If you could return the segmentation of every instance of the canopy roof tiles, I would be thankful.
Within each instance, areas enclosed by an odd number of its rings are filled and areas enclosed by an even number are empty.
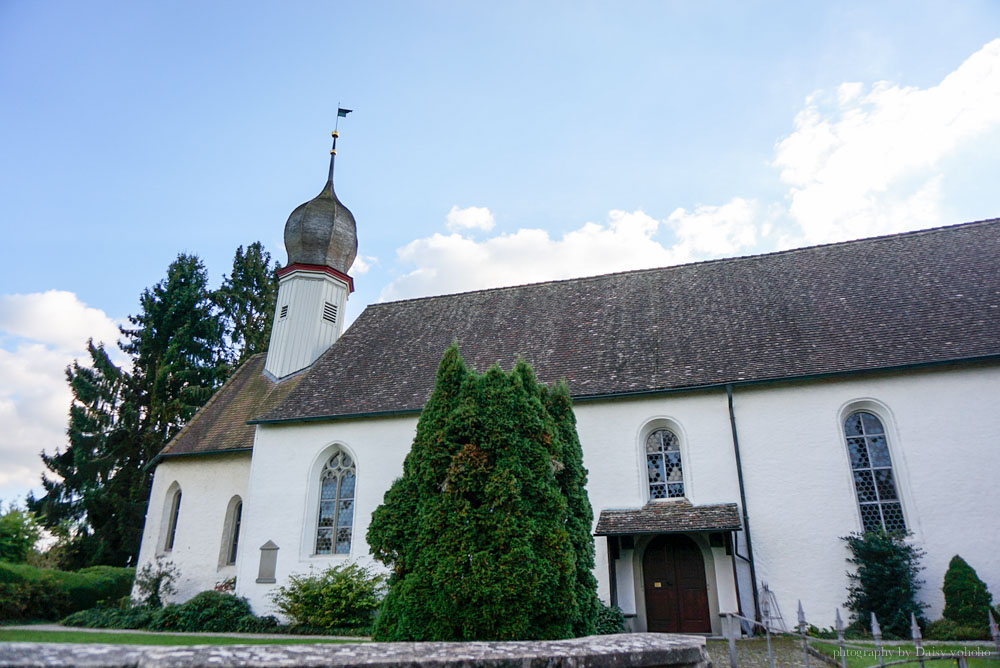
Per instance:
[[[685,500],[671,500],[669,501],[651,501],[641,508],[635,509],[614,509],[601,511],[595,530],[593,535],[627,535],[672,533],[710,531],[726,531],[739,530],[741,526],[737,505],[733,503],[705,505],[693,505]]]

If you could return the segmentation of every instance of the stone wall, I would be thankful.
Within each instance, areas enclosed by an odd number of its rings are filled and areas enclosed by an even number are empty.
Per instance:
[[[660,667],[689,668],[711,668],[703,637],[660,634],[620,634],[559,641],[433,643],[382,643],[350,644],[191,646],[183,647],[45,643],[0,643],[0,663],[4,666],[87,666],[117,667],[246,666],[312,666],[361,667],[384,666],[422,668],[581,668],[612,666],[619,668]]]

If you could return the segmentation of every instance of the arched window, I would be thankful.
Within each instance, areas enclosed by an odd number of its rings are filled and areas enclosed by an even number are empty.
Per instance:
[[[242,501],[238,496],[233,499],[226,524],[228,531],[225,542],[225,558],[224,563],[228,565],[235,564],[237,554],[242,517]]]
[[[668,429],[657,429],[647,436],[645,445],[650,499],[679,498],[684,496],[684,487],[680,448],[678,439],[674,432]]]
[[[350,456],[340,448],[336,448],[326,463],[320,475],[320,495],[315,554],[349,554],[352,535],[355,485],[356,479],[355,466]]]
[[[178,486],[174,492],[170,502],[170,510],[165,537],[164,547],[164,551],[171,551],[174,546],[182,494],[181,490]]]
[[[871,412],[857,411],[850,414],[845,420],[844,429],[864,531],[906,532],[906,528],[893,471],[886,435],[882,421]]]

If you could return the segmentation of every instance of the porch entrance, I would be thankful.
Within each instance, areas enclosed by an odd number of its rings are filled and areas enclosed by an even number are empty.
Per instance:
[[[704,563],[701,551],[692,539],[679,533],[658,536],[647,546],[643,558],[643,574],[646,608],[647,626],[648,632],[683,633],[711,633],[711,623]]]

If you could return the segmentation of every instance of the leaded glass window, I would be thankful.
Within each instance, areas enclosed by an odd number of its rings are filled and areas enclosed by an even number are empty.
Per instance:
[[[320,496],[316,540],[316,554],[349,554],[352,536],[355,486],[356,479],[355,466],[350,456],[338,448],[326,463],[321,474]]]
[[[882,422],[872,413],[861,411],[850,414],[845,422],[844,429],[864,531],[906,532],[906,528],[893,471],[885,432]]]
[[[679,498],[684,497],[684,488],[681,455],[677,436],[671,431],[667,429],[659,429],[651,433],[646,439],[646,447],[647,471],[650,495],[650,499]]]

